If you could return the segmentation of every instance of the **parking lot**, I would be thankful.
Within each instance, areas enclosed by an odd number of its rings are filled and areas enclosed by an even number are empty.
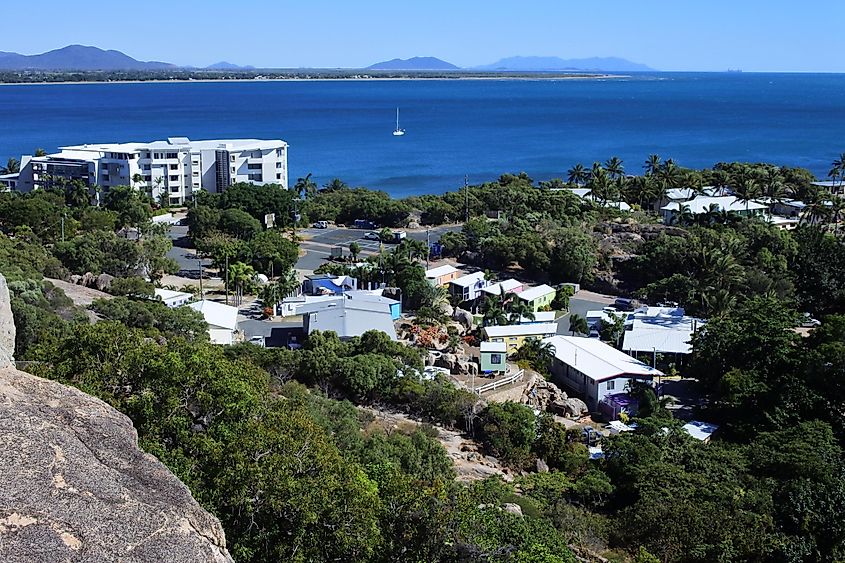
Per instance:
[[[309,228],[297,231],[302,238],[301,246],[306,252],[297,263],[296,268],[305,271],[313,271],[329,256],[332,248],[337,246],[341,246],[348,250],[349,243],[356,242],[360,245],[362,256],[378,254],[380,242],[376,240],[369,240],[363,237],[371,230],[333,227],[325,229]],[[443,233],[451,231],[459,231],[461,227],[456,225],[431,228],[428,232],[426,230],[406,231],[408,238],[423,241],[437,242]],[[384,247],[389,249],[394,245],[386,243]]]

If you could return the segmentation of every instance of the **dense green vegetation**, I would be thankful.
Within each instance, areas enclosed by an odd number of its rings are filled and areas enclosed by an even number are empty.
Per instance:
[[[670,186],[739,185],[745,193],[794,194],[814,203],[822,200],[804,170],[727,163],[706,171],[690,171],[653,157],[640,177],[627,178],[618,159],[592,169],[574,167],[568,179],[534,185],[526,175],[505,175],[496,182],[452,193],[395,201],[380,193],[348,188],[338,181],[320,189],[306,177],[296,184],[302,201],[291,193],[241,185],[220,196],[203,196],[189,212],[190,237],[219,264],[230,263],[232,287],[247,283],[249,268],[279,277],[271,291],[284,293],[297,252],[292,219],[349,222],[361,218],[396,227],[414,219],[430,225],[469,217],[461,231],[443,237],[445,251],[476,264],[538,280],[607,284],[650,301],[673,300],[710,320],[696,337],[683,374],[697,379],[705,402],[695,416],[721,425],[708,445],[690,437],[649,387],[630,390],[641,399],[637,430],[603,439],[604,458],[590,460],[581,429],[571,429],[516,403],[485,403],[445,379],[423,380],[421,352],[374,331],[345,342],[332,333],[313,334],[299,350],[265,349],[249,345],[220,348],[208,343],[198,315],[148,300],[154,280],[168,270],[166,236],[148,224],[151,208],[148,198],[123,189],[106,195],[96,207],[73,186],[27,195],[0,194],[0,271],[9,279],[21,360],[43,360],[30,369],[102,398],[132,418],[144,449],[160,458],[223,523],[231,551],[238,561],[568,561],[601,554],[613,561],[727,561],[806,562],[845,560],[845,529],[839,516],[845,508],[845,246],[833,212],[819,205],[820,223],[782,232],[761,220],[714,216],[665,227],[649,212]],[[445,296],[426,283],[421,263],[426,247],[407,240],[356,265],[332,264],[324,269],[402,288],[403,302],[431,321]],[[460,481],[438,438],[444,428],[463,431],[516,476],[512,483],[495,477],[469,484]],[[45,278],[89,272],[115,274],[114,299],[92,305],[102,322],[94,324]],[[628,214],[553,189],[570,184],[590,184],[600,200],[624,199],[639,208]],[[543,373],[548,370],[549,350],[531,344],[519,356]],[[490,324],[514,313],[503,298],[484,307]],[[795,330],[806,311],[822,322],[804,337]],[[383,420],[384,412],[400,413],[414,424]],[[275,212],[278,228],[266,229],[265,214]],[[637,237],[614,238],[618,230]]]

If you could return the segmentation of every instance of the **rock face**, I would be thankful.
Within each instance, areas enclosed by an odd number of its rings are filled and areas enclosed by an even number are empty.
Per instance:
[[[10,298],[8,286],[4,277],[0,274],[0,369],[10,366],[14,361],[13,357],[15,345],[16,332],[10,305]]]
[[[107,404],[80,391],[14,369],[7,361],[0,369],[0,490],[0,562],[116,561],[231,562],[220,522],[200,507],[188,489],[155,458],[138,449],[136,432],[130,420]],[[4,328],[0,345],[7,352],[11,319],[5,282],[0,275],[0,322]]]

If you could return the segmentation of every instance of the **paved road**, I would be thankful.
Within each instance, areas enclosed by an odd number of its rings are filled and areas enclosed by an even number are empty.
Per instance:
[[[357,242],[362,250],[361,255],[366,256],[378,253],[380,245],[379,241],[365,239],[364,236],[369,230],[331,227],[327,229],[302,229],[298,231],[300,235],[308,239],[301,242],[301,246],[307,253],[297,261],[296,269],[312,271],[321,265],[330,254],[331,248],[337,246],[347,247],[352,242]],[[429,232],[423,231],[406,231],[411,239],[423,241],[429,240],[433,243],[438,241],[443,233],[451,231],[458,231],[462,228],[458,225],[433,227]],[[390,248],[392,245],[386,243],[385,248]]]
[[[187,237],[188,226],[183,226],[171,225],[169,232],[170,239],[173,243],[173,247],[168,251],[167,256],[175,260],[180,269],[177,275],[183,277],[194,279],[199,279],[199,261],[194,250],[187,248],[189,241]],[[211,266],[211,260],[205,258],[202,262],[204,268]]]
[[[587,292],[579,292],[577,295],[570,298],[570,310],[567,314],[557,320],[558,326],[557,334],[570,335],[569,324],[569,318],[570,314],[575,313],[585,318],[587,311],[594,310],[599,310],[606,306],[613,303],[613,298],[605,297]]]

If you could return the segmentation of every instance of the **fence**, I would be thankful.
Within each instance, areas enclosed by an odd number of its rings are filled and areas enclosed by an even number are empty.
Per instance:
[[[481,395],[486,392],[494,391],[498,388],[506,386],[521,380],[524,376],[524,369],[521,369],[512,375],[500,380],[497,380],[475,388],[474,390],[476,394]]]

